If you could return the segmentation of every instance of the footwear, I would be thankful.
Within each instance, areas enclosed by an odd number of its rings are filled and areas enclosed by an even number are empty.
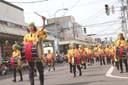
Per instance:
[[[16,80],[11,80],[14,82],[16,82]]]
[[[82,76],[82,73],[80,73],[79,76]]]
[[[34,77],[37,77],[37,73],[36,74],[35,72]]]
[[[119,72],[122,73],[123,73],[123,71]]]
[[[86,67],[83,68],[86,69]]]
[[[73,76],[76,77],[76,75]]]
[[[53,68],[53,71],[55,71],[55,68]]]

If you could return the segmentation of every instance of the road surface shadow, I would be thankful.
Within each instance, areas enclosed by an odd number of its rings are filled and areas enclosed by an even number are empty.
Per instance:
[[[84,75],[87,76],[101,76],[106,74],[103,73],[101,74],[94,74]]]
[[[95,81],[85,82],[77,82],[73,83],[61,84],[53,84],[56,85],[85,85],[86,83],[86,85],[91,83],[100,82],[106,82],[103,80],[97,80],[99,81]]]

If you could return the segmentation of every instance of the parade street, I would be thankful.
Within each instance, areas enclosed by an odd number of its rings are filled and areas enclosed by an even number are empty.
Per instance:
[[[122,75],[118,70],[117,72],[116,67],[114,70],[113,67],[111,65],[107,65],[101,66],[97,63],[95,65],[89,66],[88,67],[86,70],[82,69],[82,73],[83,72],[82,76],[78,76],[78,74],[76,78],[73,77],[73,74],[69,73],[69,71],[68,64],[62,64],[56,67],[56,71],[54,71],[48,72],[46,69],[45,72],[45,85],[127,85],[128,81],[127,82],[128,77],[128,73],[125,73],[125,71]],[[12,82],[12,78],[8,78],[0,80],[0,85],[29,85],[29,81],[28,76],[27,74],[24,74],[24,80],[23,82],[19,82],[17,81],[16,83]],[[39,82],[38,77],[35,77],[35,85],[39,85]],[[18,76],[17,79],[18,81]]]

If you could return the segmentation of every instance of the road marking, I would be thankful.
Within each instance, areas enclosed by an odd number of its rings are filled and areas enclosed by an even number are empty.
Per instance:
[[[109,70],[107,71],[105,75],[108,77],[116,78],[123,79],[128,79],[128,77],[126,77],[116,76],[112,75],[112,73],[115,67],[111,66]]]

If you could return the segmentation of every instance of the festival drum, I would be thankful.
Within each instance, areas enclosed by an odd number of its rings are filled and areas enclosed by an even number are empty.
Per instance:
[[[124,58],[128,55],[127,54],[128,49],[125,47],[117,47],[116,50],[116,56],[120,58]]]
[[[14,58],[12,56],[8,62],[11,67],[12,68],[16,68],[17,67],[19,63],[19,59],[18,58]]]
[[[20,47],[21,55],[22,60],[32,61],[36,59],[37,58],[38,58],[37,45],[35,44],[25,44],[27,45],[21,44],[21,49]]]

